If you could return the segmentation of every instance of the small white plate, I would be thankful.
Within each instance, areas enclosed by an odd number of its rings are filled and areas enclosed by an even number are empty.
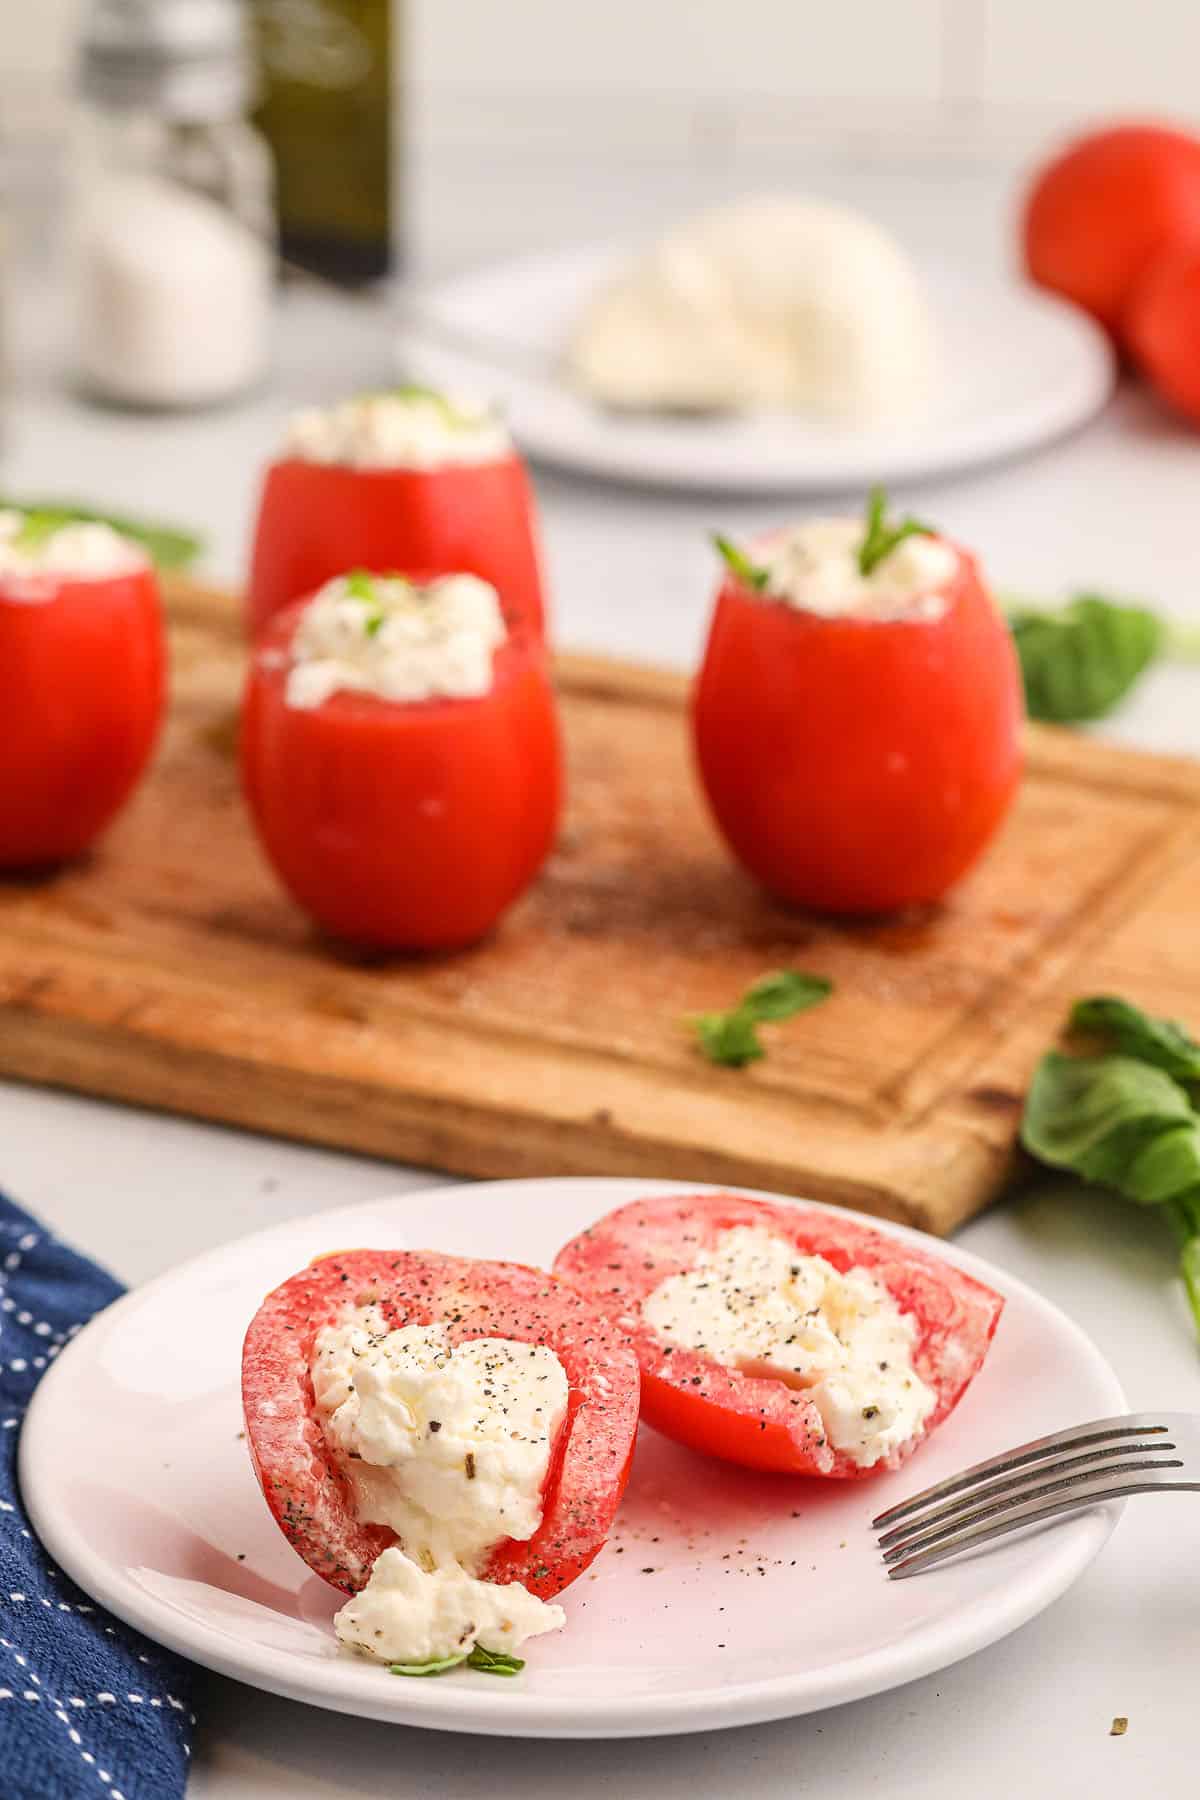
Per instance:
[[[959,1409],[904,1472],[852,1485],[756,1476],[692,1455],[645,1429],[616,1532],[590,1573],[565,1594],[568,1629],[531,1645],[526,1672],[510,1681],[462,1670],[430,1680],[403,1679],[338,1651],[330,1623],[339,1598],[293,1554],[263,1506],[240,1435],[239,1368],[242,1334],[262,1295],[319,1253],[345,1247],[425,1247],[546,1264],[563,1241],[613,1206],[650,1192],[697,1191],[681,1183],[556,1178],[440,1188],[305,1218],[211,1253],[123,1298],[85,1329],[42,1380],[22,1433],[19,1477],[32,1520],[51,1554],[83,1588],[151,1637],[204,1665],[266,1690],[343,1712],[414,1725],[513,1736],[598,1737],[671,1733],[764,1721],[863,1697],[943,1667],[1010,1632],[1060,1595],[1094,1558],[1115,1524],[1116,1509],[1096,1509],[908,1582],[888,1582],[869,1529],[870,1517],[892,1501],[1000,1448],[1068,1424],[1125,1410],[1117,1380],[1095,1348],[1067,1318],[1021,1283],[949,1245],[945,1257],[1002,1290],[1009,1299],[990,1358]]]
[[[534,458],[589,474],[660,487],[749,494],[828,493],[957,472],[1032,449],[1081,425],[1102,408],[1113,390],[1114,361],[1107,339],[1089,317],[1063,301],[1015,280],[931,267],[923,271],[942,345],[941,396],[932,414],[886,430],[838,430],[791,415],[692,418],[606,413],[572,391],[558,376],[562,346],[589,297],[629,259],[629,250],[574,249],[510,262],[443,282],[423,295],[419,308],[431,328],[401,327],[397,363],[405,377],[493,396],[503,405],[518,443]],[[513,346],[517,366],[508,366],[489,345]]]

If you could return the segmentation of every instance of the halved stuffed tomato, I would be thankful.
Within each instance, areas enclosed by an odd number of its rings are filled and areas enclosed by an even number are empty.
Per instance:
[[[999,1295],[937,1256],[834,1211],[723,1194],[645,1199],[613,1211],[563,1247],[554,1267],[631,1336],[642,1370],[642,1417],[662,1432],[700,1451],[757,1469],[844,1478],[898,1466],[955,1407],[984,1360],[1004,1303]]]
[[[295,1550],[314,1571],[336,1588],[355,1593],[366,1584],[379,1553],[400,1542],[394,1529],[361,1519],[347,1465],[318,1410],[312,1372],[321,1334],[373,1309],[382,1331],[417,1326],[438,1331],[450,1351],[482,1338],[544,1348],[556,1357],[566,1375],[566,1409],[548,1452],[539,1526],[527,1539],[498,1535],[473,1573],[494,1583],[519,1582],[539,1598],[549,1598],[578,1577],[605,1542],[627,1480],[637,1423],[639,1378],[636,1359],[619,1329],[606,1322],[588,1300],[554,1275],[518,1264],[478,1261],[433,1253],[350,1250],[319,1259],[268,1295],[249,1326],[243,1352],[243,1398],[249,1450],[267,1505]],[[465,1500],[475,1498],[474,1461],[467,1455],[461,1491]],[[442,1431],[440,1418],[423,1423],[424,1433]]]

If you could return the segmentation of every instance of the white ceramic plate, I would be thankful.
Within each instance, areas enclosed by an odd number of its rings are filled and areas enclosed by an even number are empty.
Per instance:
[[[1096,1510],[910,1581],[888,1582],[869,1533],[869,1517],[904,1494],[1020,1439],[1125,1408],[1115,1376],[1076,1326],[1028,1288],[951,1246],[946,1257],[1003,1290],[1009,1301],[989,1360],[958,1411],[905,1472],[858,1485],[755,1476],[697,1457],[644,1430],[617,1530],[591,1572],[565,1594],[568,1629],[532,1644],[525,1674],[509,1681],[461,1670],[430,1680],[403,1679],[338,1651],[330,1622],[339,1600],[293,1553],[265,1511],[240,1438],[239,1365],[242,1332],[264,1293],[319,1253],[351,1246],[422,1247],[547,1263],[563,1240],[615,1205],[651,1191],[688,1191],[681,1183],[557,1178],[442,1188],[305,1218],[206,1255],[122,1299],[85,1329],[43,1379],[22,1433],[20,1471],[25,1502],[50,1553],[91,1594],[151,1637],[209,1667],[275,1693],[365,1717],[478,1733],[562,1737],[660,1734],[767,1720],[862,1697],[945,1666],[1011,1631],[1059,1596],[1096,1555],[1116,1522],[1114,1509]]]
[[[785,414],[694,419],[608,414],[571,391],[557,376],[561,347],[588,297],[629,257],[629,250],[586,249],[518,260],[447,281],[423,295],[420,311],[446,334],[402,327],[397,348],[397,365],[406,377],[495,396],[505,408],[518,443],[535,458],[593,475],[665,487],[740,493],[827,493],[956,472],[1031,449],[1078,427],[1103,407],[1113,387],[1114,363],[1106,337],[1083,312],[1014,280],[930,268],[924,271],[943,346],[942,399],[930,416],[887,430],[840,431]],[[515,346],[520,373],[489,356],[487,345]]]

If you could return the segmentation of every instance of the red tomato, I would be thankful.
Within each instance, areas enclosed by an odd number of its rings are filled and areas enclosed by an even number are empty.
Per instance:
[[[1003,1308],[1002,1297],[936,1256],[838,1213],[719,1194],[648,1199],[615,1210],[565,1246],[554,1268],[631,1335],[642,1373],[642,1417],[663,1433],[698,1450],[755,1469],[852,1479],[902,1462],[953,1409],[982,1364]],[[746,1374],[718,1363],[701,1352],[667,1346],[641,1318],[641,1304],[662,1281],[691,1267],[699,1253],[736,1225],[765,1228],[806,1255],[821,1255],[841,1272],[865,1268],[916,1321],[914,1368],[938,1396],[921,1438],[898,1450],[887,1462],[864,1469],[828,1444],[819,1411],[803,1393],[779,1379]]]
[[[274,463],[268,471],[259,510],[248,596],[248,627],[254,637],[277,610],[355,567],[430,574],[473,573],[490,582],[497,590],[510,628],[544,636],[544,604],[533,496],[525,467],[515,454],[493,462],[422,470],[403,468],[366,469],[289,459]]]
[[[494,656],[494,688],[480,698],[438,699],[401,705],[357,692],[339,692],[312,710],[286,704],[287,653],[303,604],[273,620],[254,655],[245,695],[240,736],[243,785],[262,842],[280,878],[303,908],[329,933],[372,948],[422,950],[457,948],[483,937],[532,881],[553,844],[561,805],[561,751],[556,709],[540,646],[509,639]]]
[[[1185,132],[1154,126],[1125,125],[1085,136],[1056,157],[1040,172],[1027,196],[1022,227],[1026,267],[1034,280],[1088,309],[1113,335],[1123,332],[1123,314],[1137,281],[1157,252],[1166,246],[1200,239],[1200,140]]]
[[[1200,245],[1165,250],[1152,263],[1135,290],[1126,316],[1131,353],[1164,399],[1193,422],[1200,423]]]
[[[736,856],[769,890],[794,903],[835,913],[870,914],[937,899],[977,859],[1008,808],[1020,774],[1021,679],[1008,630],[985,592],[973,560],[961,551],[960,571],[943,616],[886,621],[824,617],[759,596],[731,577],[718,592],[704,663],[693,696],[693,726],[700,773],[715,817]]]
[[[101,579],[63,581],[42,576],[0,579],[0,704],[4,733],[4,778],[0,786],[0,868],[30,868],[69,859],[85,850],[124,804],[148,762],[159,729],[165,697],[165,645],[156,577],[150,569]]]
[[[371,1297],[393,1330],[408,1324],[445,1324],[452,1347],[489,1335],[548,1346],[565,1367],[569,1388],[567,1415],[552,1453],[539,1528],[529,1540],[502,1539],[491,1549],[479,1578],[502,1583],[517,1581],[547,1599],[579,1576],[600,1550],[608,1534],[627,1480],[637,1425],[639,1380],[637,1362],[628,1345],[579,1294],[551,1274],[516,1264],[468,1260],[433,1253],[351,1250],[319,1259],[268,1295],[249,1326],[243,1352],[243,1397],[248,1447],[268,1507],[295,1550],[314,1571],[336,1587],[354,1593],[366,1583],[376,1556],[398,1541],[391,1529],[358,1521],[352,1494],[315,1414],[310,1366],[315,1336]]]

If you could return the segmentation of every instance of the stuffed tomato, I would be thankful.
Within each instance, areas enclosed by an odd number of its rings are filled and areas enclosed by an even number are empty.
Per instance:
[[[140,548],[101,522],[60,524],[56,515],[0,513],[0,706],[5,724],[4,780],[0,787],[0,868],[31,868],[59,863],[86,850],[127,800],[147,764],[160,727],[165,695],[165,644],[157,582],[153,568]]]
[[[474,576],[451,576],[424,583],[359,573],[330,582],[312,600],[277,616],[252,659],[242,716],[241,753],[244,789],[265,850],[286,887],[322,929],[356,944],[385,951],[462,948],[484,936],[532,881],[553,843],[561,804],[561,748],[555,703],[540,643],[506,631],[495,590]]]
[[[637,1425],[639,1378],[636,1358],[622,1336],[577,1292],[546,1271],[429,1253],[352,1250],[321,1258],[268,1295],[249,1326],[243,1351],[243,1393],[248,1446],[267,1505],[294,1549],[320,1577],[355,1597],[338,1615],[337,1634],[350,1648],[416,1668],[465,1657],[475,1644],[499,1653],[562,1623],[562,1610],[545,1603],[582,1573],[605,1542],[627,1479]]]
[[[769,890],[787,902],[833,913],[873,914],[939,899],[981,855],[1014,798],[1021,769],[1022,688],[1012,641],[970,554],[908,522],[890,529],[877,496],[868,520],[821,519],[761,540],[744,555],[724,546],[731,565],[720,590],[691,710],[699,772],[716,822],[739,862]]]
[[[545,635],[545,608],[534,498],[527,472],[504,426],[493,414],[420,388],[402,388],[303,413],[294,419],[283,455],[269,468],[261,495],[248,594],[248,629],[255,638],[275,612],[354,566],[436,574],[472,572],[496,587],[510,630],[538,637]]]
[[[898,1466],[954,1408],[983,1362],[1003,1307],[1002,1297],[934,1254],[834,1211],[719,1194],[649,1199],[619,1208],[571,1241],[557,1257],[554,1268],[630,1334],[642,1370],[642,1417],[660,1431],[698,1450],[751,1468],[847,1479]]]

